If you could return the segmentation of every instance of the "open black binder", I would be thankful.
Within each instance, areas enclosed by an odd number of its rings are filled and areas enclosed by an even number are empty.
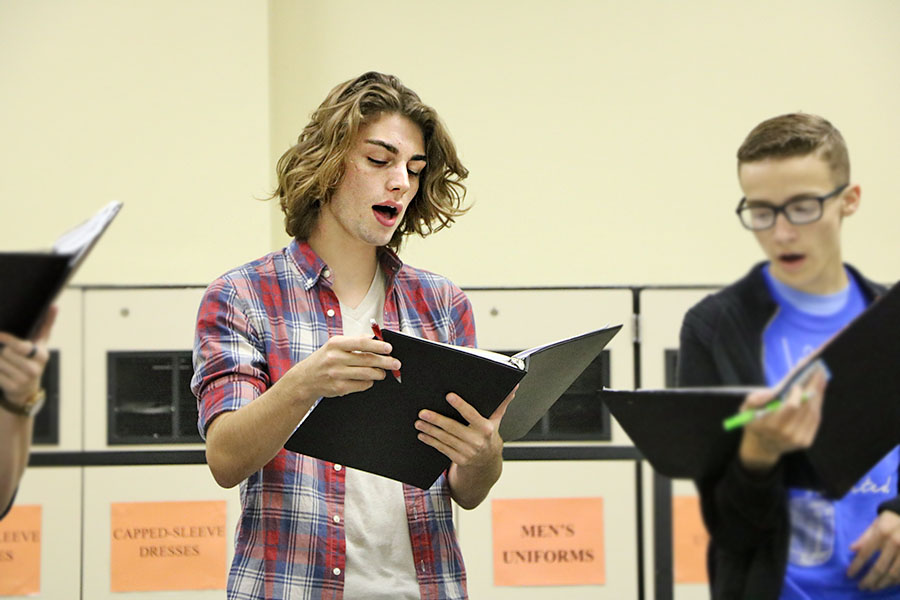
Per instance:
[[[621,327],[616,325],[521,352],[513,357],[485,351],[442,344],[386,329],[382,330],[384,339],[392,345],[392,355],[401,361],[402,384],[389,375],[368,390],[338,398],[325,398],[314,408],[285,444],[286,449],[384,476],[424,489],[428,489],[451,463],[447,457],[418,440],[414,424],[421,409],[428,409],[464,421],[445,400],[447,392],[455,392],[486,416],[490,416],[516,384],[520,386],[501,423],[500,433],[524,435],[586,368]]]
[[[896,284],[809,358],[821,358],[831,373],[822,408],[822,418],[816,440],[810,448],[785,456],[788,485],[820,490],[829,497],[842,497],[869,470],[900,442],[900,284]],[[670,477],[700,480],[720,473],[735,455],[741,436],[740,430],[725,432],[721,422],[737,411],[749,389],[731,388],[683,388],[675,389],[624,391],[606,389],[600,394],[610,411],[655,470]]]
[[[0,286],[4,290],[0,294],[0,331],[5,331],[22,338],[29,338],[34,334],[45,314],[122,206],[121,202],[112,202],[95,214],[92,218],[58,238],[50,252],[0,252]]]

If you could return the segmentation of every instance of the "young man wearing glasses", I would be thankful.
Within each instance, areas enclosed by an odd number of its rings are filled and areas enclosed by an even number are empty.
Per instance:
[[[766,120],[753,129],[738,150],[738,179],[744,195],[736,209],[742,225],[753,232],[767,259],[738,281],[697,304],[685,316],[681,333],[678,375],[681,386],[774,385],[805,356],[849,322],[885,290],[842,262],[840,233],[843,219],[855,213],[860,205],[860,186],[851,182],[847,148],[839,131],[823,118],[807,114],[789,114]],[[900,452],[894,448],[841,500],[832,501],[813,491],[786,487],[782,455],[812,445],[820,420],[819,403],[790,403],[745,427],[737,456],[718,477],[697,482],[705,524],[711,535],[708,562],[712,598],[771,599],[900,598],[900,502],[897,486]],[[864,439],[864,431],[850,437]],[[751,397],[744,408],[756,405]]]

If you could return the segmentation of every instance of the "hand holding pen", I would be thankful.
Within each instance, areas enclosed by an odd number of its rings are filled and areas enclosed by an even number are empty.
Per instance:
[[[798,387],[802,388],[801,399],[802,403],[808,401],[810,392],[805,388],[818,371],[822,371],[827,381],[830,377],[830,373],[822,360],[817,359],[801,369],[795,377],[793,382],[789,382],[783,394],[759,406],[743,410],[723,421],[723,428],[728,431],[743,427],[754,420],[762,417],[769,413],[777,411],[784,403],[783,395],[790,392],[791,388]]]
[[[384,342],[381,330],[378,324],[375,319],[370,319],[371,328],[374,334],[375,338]],[[398,383],[402,383],[400,370],[392,370],[392,373],[395,379]]]
[[[739,450],[739,457],[744,467],[752,471],[762,472],[771,469],[784,454],[810,447],[814,441],[819,426],[824,393],[828,377],[826,368],[813,363],[797,379],[801,382],[790,386],[781,398],[777,398],[774,390],[761,390],[751,393],[742,406],[743,411],[751,411],[755,416],[746,422]]]

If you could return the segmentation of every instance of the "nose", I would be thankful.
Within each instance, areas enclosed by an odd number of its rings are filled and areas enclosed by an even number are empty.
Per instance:
[[[393,192],[398,192],[401,194],[405,194],[410,188],[410,181],[408,172],[406,168],[405,164],[398,164],[395,168],[391,169],[387,183],[388,189]]]
[[[775,222],[772,228],[774,238],[778,241],[792,241],[796,236],[796,227],[788,220],[786,215],[782,213],[776,214]]]

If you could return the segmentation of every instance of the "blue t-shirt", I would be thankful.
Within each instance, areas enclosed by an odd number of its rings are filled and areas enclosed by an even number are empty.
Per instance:
[[[849,547],[869,526],[876,517],[878,504],[897,496],[897,477],[900,464],[900,450],[894,448],[840,500],[832,501],[813,491],[789,488],[789,505],[791,526],[790,555],[781,600],[822,600],[860,598],[900,598],[900,585],[877,592],[863,592],[856,587],[878,555],[852,580],[845,574],[854,557]],[[850,284],[842,291],[828,295],[817,295],[800,292],[776,280],[766,267],[764,272],[769,289],[778,306],[777,314],[764,331],[763,338],[765,375],[770,387],[780,381],[797,362],[818,347],[865,309],[865,299],[859,286],[851,274],[847,273]]]

